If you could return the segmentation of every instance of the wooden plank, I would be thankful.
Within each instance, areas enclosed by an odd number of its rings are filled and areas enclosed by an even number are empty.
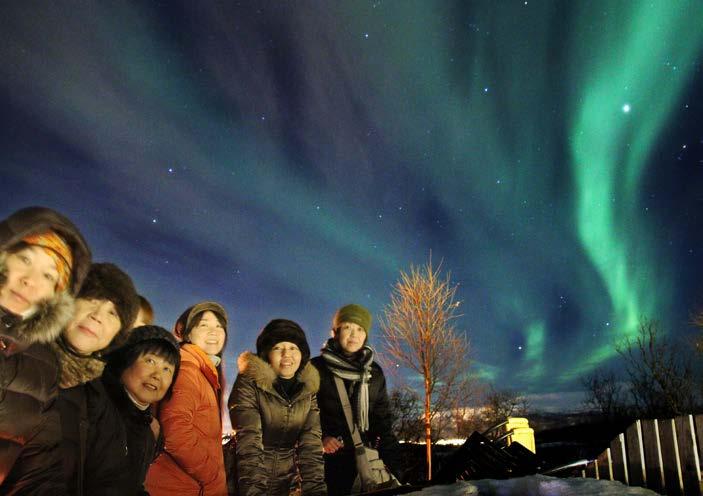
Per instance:
[[[623,433],[621,433],[611,442],[610,446],[612,461],[613,479],[622,482],[627,485],[629,481],[626,459],[626,454],[625,437]]]
[[[683,486],[675,425],[673,419],[668,419],[659,421],[660,426],[659,430],[665,480],[666,495],[670,496],[677,496],[683,494]]]
[[[641,427],[642,437],[645,449],[644,449],[646,472],[646,487],[660,493],[664,492],[665,483],[660,439],[659,434],[659,425],[657,419],[653,420],[645,420],[641,421]],[[640,485],[631,481],[631,485]]]
[[[674,419],[681,471],[681,475],[683,483],[683,490],[686,495],[690,495],[701,496],[701,491],[700,484],[701,476],[698,453],[697,449],[693,416],[687,415]]]
[[[596,465],[597,465],[595,461],[589,463],[586,467],[585,471],[586,475],[584,475],[588,478],[597,478],[596,473]]]
[[[612,480],[612,470],[610,456],[610,452],[609,448],[598,456],[596,460],[598,471],[598,478],[605,480]]]
[[[627,428],[625,435],[627,464],[630,483],[630,485],[646,487],[647,478],[645,468],[645,462],[642,435],[641,421],[638,420]]]
[[[697,446],[697,450],[699,458],[699,460],[703,460],[703,415],[695,415],[693,419],[694,420],[694,424],[696,436],[695,437]]]

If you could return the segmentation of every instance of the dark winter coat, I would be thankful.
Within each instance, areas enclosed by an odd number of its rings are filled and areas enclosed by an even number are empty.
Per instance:
[[[73,224],[61,215],[49,209],[34,207],[16,212],[0,224],[0,288],[5,284],[7,272],[6,263],[7,249],[17,244],[23,237],[51,229],[60,234],[71,247],[74,263],[69,289],[40,304],[37,312],[25,321],[0,309],[0,438],[0,494],[61,494],[65,491],[59,446],[61,435],[59,415],[55,402],[58,390],[58,362],[48,344],[55,340],[73,314],[73,297],[80,288],[90,265],[90,252],[83,238]]]
[[[120,414],[126,429],[128,456],[128,473],[130,481],[130,494],[146,494],[144,487],[144,482],[149,467],[163,447],[163,437],[155,438],[151,425],[154,418],[151,413],[151,409],[141,410],[130,400],[121,382],[107,372],[102,377],[102,383]]]
[[[343,439],[344,447],[336,453],[325,456],[325,476],[331,494],[348,494],[356,474],[356,464],[354,454],[354,446],[334,380],[334,376],[327,366],[323,358],[319,356],[310,360],[320,373],[320,388],[318,395],[322,433],[322,437],[339,437]],[[374,360],[371,367],[371,378],[369,384],[369,430],[360,434],[364,444],[379,451],[380,457],[394,474],[399,474],[399,461],[398,442],[392,430],[392,413],[390,409],[385,377],[380,366]],[[354,388],[352,381],[344,380],[353,410],[353,417],[357,418],[356,411],[358,388]],[[345,487],[339,491],[335,491],[340,485]]]
[[[159,406],[159,420],[165,441],[165,449],[148,470],[145,486],[152,496],[190,495],[225,496],[227,491],[222,444],[222,427],[220,409],[220,384],[217,369],[202,349],[192,344],[184,344],[181,348],[181,362],[170,399],[162,401]]]
[[[60,390],[58,403],[61,415],[63,433],[62,448],[64,459],[64,472],[67,482],[68,494],[81,496],[85,495],[120,496],[137,494],[135,489],[130,485],[129,458],[125,427],[117,410],[99,378],[86,383]],[[83,470],[82,491],[79,490],[79,478],[81,457],[83,457]],[[81,442],[81,431],[83,425],[85,442]]]
[[[239,496],[276,495],[287,496],[295,484],[296,464],[300,474],[303,495],[326,495],[324,479],[319,412],[315,395],[319,387],[319,376],[315,368],[308,363],[298,375],[298,380],[288,398],[282,390],[276,387],[276,374],[269,364],[252,353],[246,352],[239,357],[239,373],[228,401],[232,425],[236,432],[236,457]]]

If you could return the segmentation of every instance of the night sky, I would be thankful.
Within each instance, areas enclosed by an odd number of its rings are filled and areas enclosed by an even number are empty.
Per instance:
[[[658,318],[671,336],[684,342],[694,334],[690,316],[703,305],[703,2],[666,0],[628,1],[297,1],[3,2],[0,10],[1,217],[32,203],[56,208],[74,220],[87,238],[97,261],[113,261],[131,274],[141,292],[154,303],[158,323],[169,328],[184,307],[207,298],[224,303],[232,322],[226,356],[229,384],[235,375],[234,357],[253,346],[258,331],[270,318],[285,317],[302,323],[314,350],[324,343],[335,308],[352,301],[366,305],[378,316],[400,271],[433,258],[458,284],[462,316],[456,325],[474,347],[474,373],[489,383],[530,393],[534,406],[578,407],[579,378],[596,367],[616,364],[613,343],[635,333],[640,317]],[[371,344],[381,344],[378,325],[371,331]]]

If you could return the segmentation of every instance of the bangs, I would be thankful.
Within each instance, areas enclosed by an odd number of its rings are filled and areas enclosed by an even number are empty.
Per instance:
[[[163,359],[178,370],[180,363],[180,352],[164,341],[157,339],[151,339],[139,343],[126,349],[119,349],[107,357],[107,368],[115,377],[119,378],[124,371],[131,366],[144,354],[152,354]]]
[[[140,356],[147,354],[153,354],[163,359],[175,367],[180,361],[180,353],[170,345],[160,340],[150,340],[140,343],[132,348],[131,353],[135,360]]]

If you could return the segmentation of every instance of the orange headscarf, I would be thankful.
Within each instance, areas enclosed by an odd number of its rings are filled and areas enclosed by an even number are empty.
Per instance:
[[[50,230],[45,232],[26,236],[22,239],[25,243],[42,248],[46,254],[50,256],[54,261],[59,275],[56,290],[62,292],[67,288],[72,270],[73,260],[71,249],[64,239],[53,231]]]

